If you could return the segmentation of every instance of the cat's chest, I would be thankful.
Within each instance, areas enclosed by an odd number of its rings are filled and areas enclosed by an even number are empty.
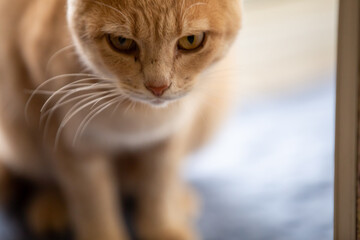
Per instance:
[[[89,138],[95,140],[96,144],[100,144],[106,147],[116,148],[121,147],[127,148],[130,147],[140,147],[165,138],[174,133],[182,126],[181,121],[178,119],[172,116],[165,119],[152,119],[144,116],[145,119],[135,119],[124,116],[118,116],[110,121],[103,122],[101,121],[95,122],[89,127],[84,136]]]
[[[188,124],[193,117],[193,108],[188,106],[189,107],[179,107],[168,111],[162,110],[144,111],[140,110],[129,110],[125,112],[120,110],[116,112],[109,110],[104,112],[86,125],[85,128],[81,129],[81,119],[86,117],[84,116],[80,117],[78,123],[73,125],[68,131],[68,136],[74,141],[87,147],[91,146],[114,150],[143,147],[166,138],[178,132]]]

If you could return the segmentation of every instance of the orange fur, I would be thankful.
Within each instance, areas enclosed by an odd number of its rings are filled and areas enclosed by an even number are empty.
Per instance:
[[[129,238],[118,212],[118,195],[131,195],[136,199],[137,205],[135,228],[140,239],[159,240],[184,240],[197,239],[189,220],[190,213],[189,192],[178,173],[181,161],[187,154],[209,137],[223,117],[231,99],[229,79],[217,73],[232,60],[225,57],[240,27],[240,9],[238,0],[60,0],[0,0],[0,128],[8,146],[6,151],[0,147],[0,161],[11,172],[16,172],[41,185],[45,185],[49,182],[58,185],[66,199],[77,240],[124,240]],[[206,41],[194,52],[183,52],[176,48],[178,40],[182,37],[202,33],[206,33]],[[129,53],[113,51],[106,39],[107,34],[133,39],[137,45],[136,51]],[[40,214],[31,214],[38,229],[43,229],[47,218],[46,209],[57,209],[41,203],[35,208]],[[155,96],[148,90],[147,85],[158,86],[170,85],[162,96]],[[25,90],[35,90],[33,95]]]

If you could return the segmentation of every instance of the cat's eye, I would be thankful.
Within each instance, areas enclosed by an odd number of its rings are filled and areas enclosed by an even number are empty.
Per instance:
[[[180,38],[178,42],[178,47],[179,49],[189,51],[197,49],[203,45],[205,38],[205,33],[199,33],[201,34],[191,35],[190,35]]]
[[[113,49],[117,51],[122,52],[128,53],[133,51],[136,50],[137,46],[135,41],[131,39],[120,36],[107,35],[107,40],[109,44]]]

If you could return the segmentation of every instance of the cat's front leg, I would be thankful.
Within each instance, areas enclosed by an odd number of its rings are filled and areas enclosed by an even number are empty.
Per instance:
[[[127,240],[129,239],[126,233],[125,228],[120,217],[115,182],[113,178],[109,160],[96,156],[80,158],[76,158],[62,155],[62,158],[57,160],[57,169],[59,174],[60,184],[68,203],[71,216],[75,229],[75,235],[77,240]]]
[[[173,145],[173,142],[167,142],[143,152],[139,155],[138,164],[141,164],[140,170],[137,174],[137,187],[136,230],[138,236],[140,240],[192,240],[199,239],[193,228],[192,218],[196,209],[195,198],[191,191],[181,179],[179,172],[180,164],[183,153],[181,150],[181,146]]]
[[[193,215],[194,197],[188,190],[183,188],[183,184],[177,183],[179,184],[170,184],[166,187],[155,189],[150,193],[143,193],[139,199],[136,220],[137,230],[137,234],[140,240],[196,240],[200,239],[195,230],[193,225],[194,223]],[[152,189],[155,186],[151,186]]]

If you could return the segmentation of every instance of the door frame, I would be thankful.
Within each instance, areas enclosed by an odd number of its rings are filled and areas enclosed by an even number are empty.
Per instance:
[[[360,240],[360,236],[357,232],[357,202],[359,185],[358,178],[359,138],[359,105],[360,59],[360,0],[340,0],[339,16],[338,49],[337,84],[336,118],[335,145],[335,194],[334,198],[335,202],[334,221],[334,240],[356,240],[358,235]]]

